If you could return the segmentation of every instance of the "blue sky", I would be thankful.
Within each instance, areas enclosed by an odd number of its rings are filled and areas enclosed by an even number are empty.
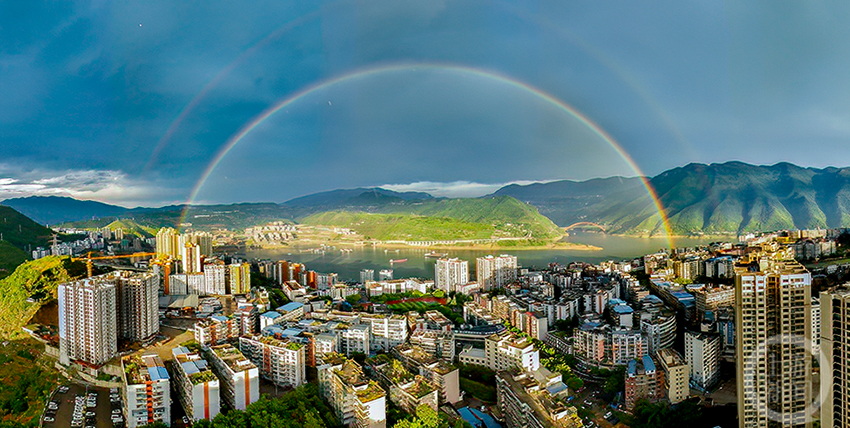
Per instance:
[[[707,2],[452,1],[345,1],[327,3],[287,1],[3,2],[0,11],[0,198],[41,194],[59,194],[132,206],[184,202],[229,139],[264,110],[310,86],[358,71],[409,64],[322,87],[296,100],[252,130],[224,157],[199,189],[196,202],[282,201],[308,193],[344,187],[387,185],[398,190],[426,190],[449,196],[485,195],[505,183],[637,174],[609,145],[579,120],[528,90],[486,76],[495,74],[537,89],[575,108],[611,135],[647,176],[689,163],[739,160],[763,165],[784,161],[815,167],[850,165],[850,41],[848,2]],[[481,70],[483,74],[459,72],[460,67]]]

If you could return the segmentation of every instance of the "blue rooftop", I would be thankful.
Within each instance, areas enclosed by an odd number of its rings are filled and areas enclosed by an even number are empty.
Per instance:
[[[294,328],[287,328],[280,334],[285,337],[290,336],[295,336],[299,335],[302,331],[302,330]]]
[[[585,331],[594,329],[600,326],[602,324],[598,322],[586,322],[580,326],[580,329],[585,330]]]
[[[283,335],[284,331],[284,330],[281,326],[277,325],[271,325],[266,327],[262,330],[262,334],[268,336],[272,336]]]
[[[556,383],[551,385],[546,388],[549,393],[549,394],[554,396],[566,390],[567,390],[567,386],[562,382],[558,382]]]
[[[644,302],[651,302],[662,303],[662,300],[658,297],[654,295],[648,295],[643,299],[641,300]]]
[[[200,372],[194,361],[188,361],[181,363],[181,367],[182,366],[184,371],[187,375],[191,375]]]
[[[214,315],[210,317],[212,319],[221,322],[225,322],[229,319],[227,317],[220,315]]]
[[[286,313],[291,312],[300,308],[304,306],[303,303],[295,302],[291,302],[277,308],[276,310],[282,313]]]
[[[168,373],[164,367],[148,367],[147,369],[152,381],[164,380],[162,379],[168,380],[169,378]]]
[[[277,312],[273,311],[269,311],[259,315],[262,317],[272,318],[275,319],[281,316],[281,314]]]
[[[642,357],[642,361],[644,366],[645,371],[655,371],[656,369],[655,365],[653,361],[649,355],[646,355]]]
[[[636,373],[636,363],[638,363],[634,360],[632,360],[628,362],[627,374],[631,375],[635,375]]]
[[[633,313],[633,309],[627,305],[618,305],[613,307],[613,311],[617,313],[618,314],[629,314]]]

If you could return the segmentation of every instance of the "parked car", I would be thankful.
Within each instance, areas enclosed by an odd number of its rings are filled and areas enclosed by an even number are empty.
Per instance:
[[[54,418],[49,416],[46,416],[42,419],[46,422],[54,422],[55,420]]]

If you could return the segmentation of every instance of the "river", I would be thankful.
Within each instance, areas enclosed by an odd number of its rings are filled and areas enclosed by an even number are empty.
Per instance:
[[[395,278],[414,277],[433,279],[435,259],[424,256],[433,250],[414,248],[394,250],[367,247],[353,249],[349,252],[344,252],[338,249],[326,251],[322,254],[303,251],[293,248],[258,250],[248,250],[246,254],[249,258],[280,260],[287,260],[304,263],[308,269],[323,273],[336,272],[342,280],[359,281],[359,272],[363,269],[374,269],[376,277],[379,270],[393,268]],[[582,261],[596,263],[607,260],[633,259],[668,247],[667,239],[663,238],[643,238],[595,233],[581,233],[571,235],[567,240],[574,243],[592,245],[602,250],[564,250],[558,249],[522,250],[512,250],[508,249],[498,252],[517,256],[519,264],[524,267],[535,268],[543,268],[552,262],[567,263],[574,261]],[[474,271],[475,258],[497,252],[480,250],[434,250],[438,252],[447,252],[450,257],[456,257],[470,261],[470,274]],[[700,238],[678,238],[674,241],[677,247],[686,247],[709,243],[718,239]],[[389,264],[390,259],[407,259],[407,262]]]

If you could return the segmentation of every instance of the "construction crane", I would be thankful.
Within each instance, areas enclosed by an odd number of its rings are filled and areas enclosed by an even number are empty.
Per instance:
[[[92,277],[93,263],[94,260],[105,260],[125,258],[144,257],[151,257],[156,255],[156,253],[136,253],[125,255],[101,256],[92,257],[92,252],[89,252],[86,257],[76,257],[71,259],[77,261],[85,261],[87,269],[87,274],[89,278]]]

